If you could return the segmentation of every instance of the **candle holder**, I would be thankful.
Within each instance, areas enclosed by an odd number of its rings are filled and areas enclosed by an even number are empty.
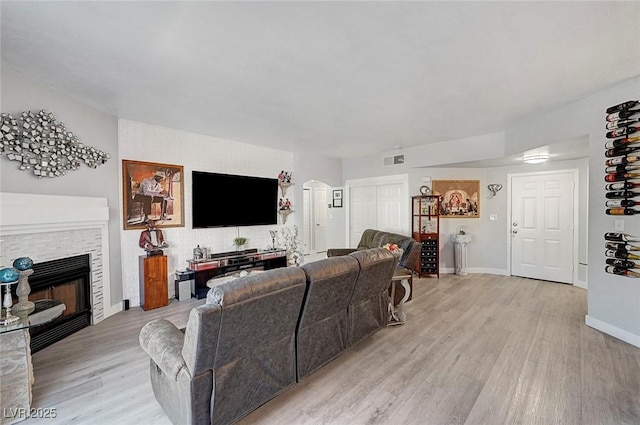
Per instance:
[[[275,250],[276,249],[275,245],[275,241],[276,231],[272,230],[269,230],[270,235],[272,239],[272,243],[271,250]]]
[[[31,310],[35,307],[34,303],[28,300],[28,295],[30,294],[31,290],[28,280],[28,278],[33,272],[32,268],[33,262],[29,257],[20,257],[13,262],[13,267],[19,271],[19,282],[16,290],[16,294],[18,297],[18,303],[12,308],[16,312]]]
[[[2,307],[5,309],[5,313],[3,317],[0,317],[0,326],[4,326],[18,322],[21,318],[11,314],[11,308],[13,302],[11,292],[10,285],[17,283],[19,274],[17,270],[13,268],[3,268],[0,272],[0,286],[5,286],[5,293],[3,297]]]

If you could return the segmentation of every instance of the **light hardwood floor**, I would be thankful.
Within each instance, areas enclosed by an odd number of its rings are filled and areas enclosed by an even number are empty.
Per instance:
[[[584,325],[587,292],[570,286],[527,279],[489,275],[444,275],[439,279],[416,279],[414,300],[406,305],[408,324],[384,329],[242,420],[239,424],[343,424],[498,425],[502,424],[579,425],[640,425],[640,349],[603,334]],[[29,419],[22,424],[170,424],[155,400],[150,387],[148,358],[138,345],[138,332],[147,321],[162,317],[184,327],[189,309],[204,302],[193,300],[188,302],[172,301],[168,307],[145,312],[137,308],[113,316],[99,324],[85,329],[33,355],[35,379],[33,408],[57,408],[57,418],[46,420]]]

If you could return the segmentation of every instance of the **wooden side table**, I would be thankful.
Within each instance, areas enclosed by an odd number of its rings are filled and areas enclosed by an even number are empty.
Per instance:
[[[168,286],[167,263],[167,257],[164,255],[155,255],[151,256],[139,256],[140,278],[140,304],[144,311],[168,305]]]

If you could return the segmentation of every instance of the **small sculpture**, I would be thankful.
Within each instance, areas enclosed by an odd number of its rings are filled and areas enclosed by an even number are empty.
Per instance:
[[[279,209],[282,211],[287,210],[291,210],[291,203],[288,197],[284,201],[281,197],[279,200]]]
[[[278,180],[283,183],[291,183],[292,175],[292,173],[282,170],[279,174],[278,176]]]
[[[139,246],[145,250],[149,255],[162,254],[162,249],[168,247],[169,245],[164,239],[162,230],[155,227],[157,221],[153,220],[147,220],[147,229],[141,232],[139,242]]]

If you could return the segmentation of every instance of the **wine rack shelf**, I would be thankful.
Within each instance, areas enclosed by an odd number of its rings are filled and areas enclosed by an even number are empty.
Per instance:
[[[626,216],[640,214],[640,210],[634,207],[640,204],[640,191],[636,190],[640,185],[640,100],[631,100],[607,108],[605,122],[607,142],[605,144],[605,182],[606,198],[605,202],[606,214]]]
[[[606,109],[606,121],[605,164],[605,213],[614,216],[632,216],[640,213],[640,209],[634,207],[640,205],[640,142],[640,100],[630,100]],[[636,278],[640,278],[640,256],[636,253],[640,251],[640,238],[626,233],[608,232],[604,234],[605,244],[605,272],[615,275]]]
[[[412,196],[412,237],[421,244],[419,271],[418,270],[419,277],[430,275],[436,275],[439,279],[439,231],[440,209],[440,197],[435,195]]]

